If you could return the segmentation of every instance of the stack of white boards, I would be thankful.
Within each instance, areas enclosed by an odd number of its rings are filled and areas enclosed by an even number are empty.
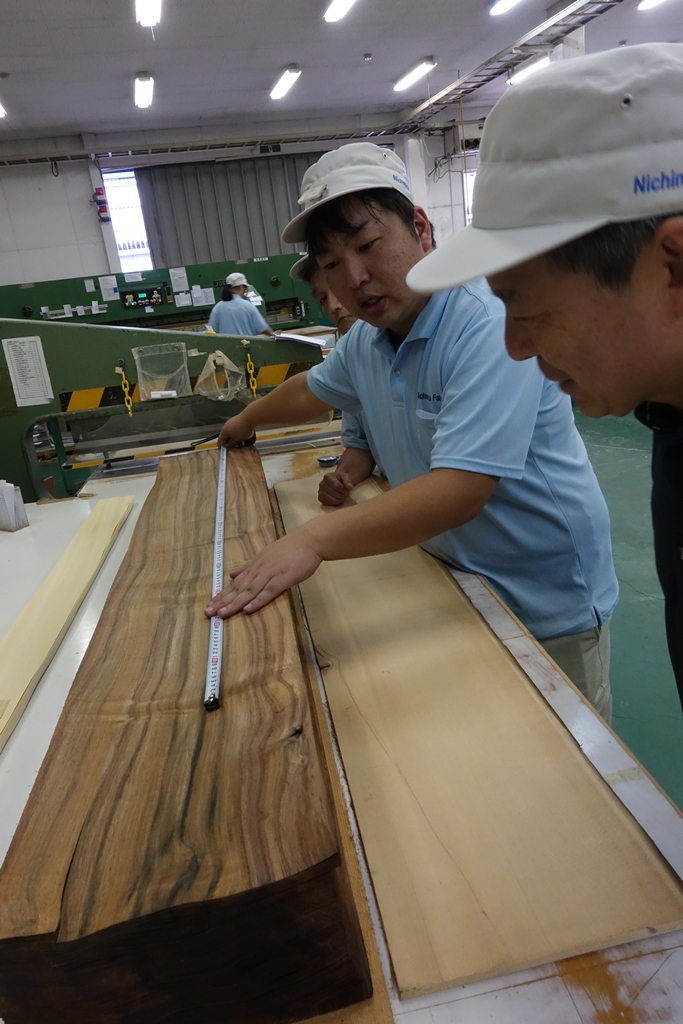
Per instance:
[[[0,530],[13,532],[29,525],[28,519],[20,488],[4,480],[0,480]]]

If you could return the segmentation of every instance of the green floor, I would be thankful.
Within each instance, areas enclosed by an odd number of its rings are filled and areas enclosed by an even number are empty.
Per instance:
[[[631,416],[623,418],[587,419],[576,409],[576,420],[610,510],[614,561],[622,595],[612,622],[612,661],[611,676],[614,705],[613,727],[639,759],[674,800],[683,808],[683,715],[667,653],[663,619],[663,598],[655,572],[649,504],[651,433]]]

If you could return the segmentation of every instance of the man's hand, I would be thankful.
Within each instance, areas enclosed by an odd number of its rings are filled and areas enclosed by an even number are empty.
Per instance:
[[[335,470],[325,475],[319,485],[318,499],[322,505],[336,507],[342,506],[350,491],[359,483],[371,475],[375,467],[375,461],[370,450],[350,447],[345,449]]]
[[[252,436],[254,429],[244,412],[243,412],[226,421],[222,428],[217,441],[218,447],[233,447],[247,440]]]
[[[306,538],[304,529],[299,529],[268,546],[254,559],[230,573],[232,582],[206,606],[205,613],[209,618],[215,615],[227,618],[241,611],[252,613],[262,608],[288,589],[313,575],[323,559]]]
[[[342,505],[355,484],[349,474],[338,468],[335,471],[325,474],[322,479],[319,486],[318,497],[319,502],[323,505],[337,507]]]

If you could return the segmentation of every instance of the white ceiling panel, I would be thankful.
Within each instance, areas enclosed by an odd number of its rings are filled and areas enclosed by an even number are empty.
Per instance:
[[[78,133],[123,132],[299,120],[303,118],[327,119],[331,123],[346,115],[384,114],[411,106],[442,88],[545,19],[547,0],[523,0],[514,10],[498,18],[489,17],[487,0],[358,0],[344,20],[333,25],[322,21],[327,0],[163,0],[162,20],[154,35],[134,22],[134,0],[4,0],[0,6],[0,75],[0,100],[9,113],[0,123],[0,142]],[[683,39],[681,0],[669,0],[649,12],[636,11],[636,0],[624,0],[624,4],[587,26],[587,49],[602,49],[626,41]],[[403,94],[393,93],[393,83],[426,55],[434,55],[439,64],[430,76]],[[268,94],[280,72],[288,63],[297,63],[304,73],[285,100],[271,101]],[[147,71],[155,77],[154,103],[148,110],[137,110],[133,103],[133,78],[138,71]],[[503,82],[475,100],[494,99]],[[362,60],[365,52],[372,52],[372,62]]]

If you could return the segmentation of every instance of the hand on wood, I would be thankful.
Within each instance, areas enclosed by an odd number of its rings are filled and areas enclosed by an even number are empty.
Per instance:
[[[241,611],[252,613],[264,607],[289,588],[310,577],[320,565],[322,558],[306,540],[304,531],[297,531],[268,546],[254,559],[230,573],[232,582],[208,604],[205,610],[206,617],[219,616],[226,619]]]
[[[217,441],[218,447],[233,447],[247,440],[252,436],[254,428],[244,415],[245,414],[241,413],[226,421],[222,428]]]
[[[335,471],[325,474],[320,483],[318,493],[318,500],[323,505],[336,507],[342,505],[355,484],[350,475],[342,470],[336,469]]]

